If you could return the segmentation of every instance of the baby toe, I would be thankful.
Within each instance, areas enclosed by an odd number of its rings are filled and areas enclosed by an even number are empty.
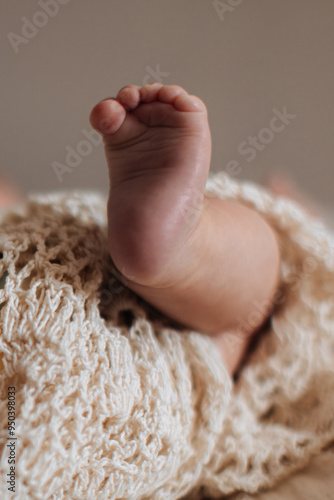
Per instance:
[[[119,91],[117,95],[117,99],[125,108],[130,110],[135,109],[138,105],[140,101],[141,98],[140,93],[140,89],[138,86],[134,85],[129,85],[124,87]]]
[[[155,83],[144,86],[140,89],[140,100],[143,102],[147,103],[155,101],[158,99],[158,95],[160,90],[163,86],[163,84],[156,82]]]
[[[193,95],[183,94],[181,92],[181,94],[177,96],[173,102],[174,106],[177,110],[182,111],[188,112],[195,111],[206,112],[207,110],[205,105],[202,100],[198,98],[199,97]]]
[[[118,130],[122,124],[124,120],[126,115],[126,111],[122,104],[114,99],[106,99],[97,104],[93,109],[90,116],[90,122],[92,127],[104,135],[114,134]]]
[[[183,95],[187,95],[187,92],[181,87],[177,85],[166,85],[161,88],[158,94],[158,97],[159,101],[166,103],[172,104],[178,96]]]

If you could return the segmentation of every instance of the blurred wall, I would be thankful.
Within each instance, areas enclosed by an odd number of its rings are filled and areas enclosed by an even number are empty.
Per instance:
[[[86,148],[80,142],[90,130],[88,119],[92,106],[103,98],[115,95],[122,86],[160,81],[166,84],[178,84],[204,100],[208,108],[213,139],[212,170],[228,170],[238,178],[261,181],[273,170],[291,173],[304,189],[326,204],[333,204],[334,110],[334,2],[330,0],[104,0],[1,0],[0,9],[1,46],[0,51],[1,70],[0,119],[1,152],[0,161],[1,172],[15,181],[24,192],[79,188],[90,188],[106,191],[108,183],[102,144]],[[66,161],[67,152],[79,148],[82,153],[73,169]],[[57,177],[54,169],[55,161],[72,169]]]

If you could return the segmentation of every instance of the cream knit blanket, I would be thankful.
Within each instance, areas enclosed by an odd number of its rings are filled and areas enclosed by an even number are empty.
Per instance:
[[[232,386],[214,345],[209,338],[197,332],[181,331],[114,278],[112,263],[108,254],[106,230],[106,201],[101,194],[86,191],[60,192],[31,196],[24,210],[8,213],[0,224],[0,351],[3,357],[3,367],[0,371],[0,498],[31,499],[183,499],[219,498],[241,491],[252,493],[271,487],[309,462],[311,458],[334,443],[334,236],[318,221],[312,220],[294,203],[271,195],[252,183],[236,183],[221,173],[209,178],[206,193],[219,197],[237,199],[261,212],[276,231],[282,250],[281,292],[270,322],[243,370],[236,385]],[[15,437],[15,495],[8,491],[9,465],[7,387],[15,387]],[[226,339],[231,350],[239,338],[231,336]]]

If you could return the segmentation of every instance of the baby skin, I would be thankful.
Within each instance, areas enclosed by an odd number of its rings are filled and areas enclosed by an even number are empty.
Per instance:
[[[269,307],[264,311],[258,325],[251,327],[244,336],[237,333],[241,320],[245,323],[255,308],[254,303],[270,304],[278,286],[280,255],[274,232],[258,213],[234,200],[222,200],[204,195],[210,165],[211,139],[206,106],[202,101],[179,86],[156,83],[142,87],[131,85],[122,88],[116,97],[103,100],[94,107],[90,116],[90,123],[103,137],[110,181],[108,204],[108,238],[111,257],[127,286],[163,313],[186,327],[209,335],[219,350],[224,364],[231,375],[236,372],[253,336],[269,314]],[[238,336],[236,342],[226,342],[234,334]]]

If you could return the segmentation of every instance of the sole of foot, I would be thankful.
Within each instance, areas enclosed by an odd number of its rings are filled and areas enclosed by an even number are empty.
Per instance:
[[[210,166],[211,140],[206,107],[200,99],[187,93],[184,89],[176,85],[165,86],[156,83],[142,87],[132,85],[122,88],[116,98],[103,100],[93,108],[90,118],[92,126],[102,133],[109,170],[110,190],[108,205],[110,253],[116,266],[124,276],[139,284],[147,286],[169,286],[179,279],[184,279],[185,263],[180,255],[198,224],[202,213],[203,194]],[[186,220],[186,215],[190,210],[193,215]]]

